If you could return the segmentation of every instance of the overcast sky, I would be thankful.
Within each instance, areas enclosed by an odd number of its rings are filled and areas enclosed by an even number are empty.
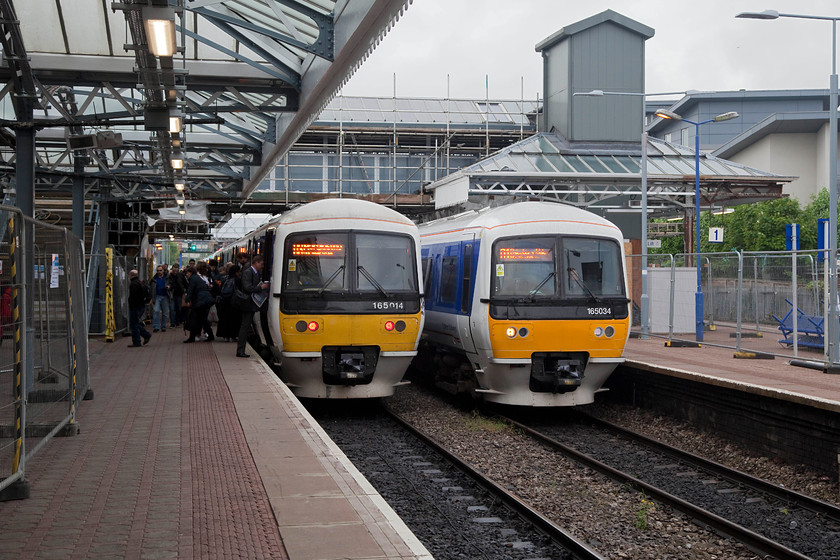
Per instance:
[[[773,2],[732,0],[619,0],[607,1],[539,0],[415,0],[343,90],[343,95],[392,96],[396,74],[396,96],[445,97],[449,75],[449,95],[454,98],[484,98],[487,81],[491,99],[518,99],[535,99],[542,89],[542,63],[534,45],[560,29],[610,8],[655,30],[655,35],[646,42],[646,89],[648,93],[691,90],[712,91],[736,90],[828,88],[831,71],[832,22],[783,18],[768,21],[735,19],[738,12],[772,9],[785,13],[840,17],[839,0],[785,0]]]

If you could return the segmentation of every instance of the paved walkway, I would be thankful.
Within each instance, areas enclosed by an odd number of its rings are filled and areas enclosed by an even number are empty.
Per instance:
[[[805,362],[818,361],[823,357],[820,352],[802,349],[795,358],[792,350],[779,345],[779,332],[764,333],[762,338],[743,338],[741,348],[742,352],[769,353],[780,354],[771,359],[750,359],[736,358],[734,349],[714,345],[736,345],[736,340],[730,337],[730,330],[721,328],[716,331],[704,333],[704,344],[700,347],[666,347],[663,338],[651,338],[646,340],[630,338],[623,354],[629,366],[663,374],[687,378],[755,393],[763,394],[833,411],[840,412],[840,375],[828,374],[816,369],[791,365],[791,359]],[[684,340],[694,340],[693,335],[683,335]]]
[[[94,338],[90,342],[94,399],[83,403],[78,413],[79,436],[53,439],[27,465],[27,478],[31,486],[30,499],[0,503],[0,558],[260,559],[325,560],[336,558],[432,558],[419,542],[270,371],[258,359],[235,359],[235,344],[219,342],[184,345],[181,331],[156,333],[147,347],[127,348],[128,338],[108,344]]]

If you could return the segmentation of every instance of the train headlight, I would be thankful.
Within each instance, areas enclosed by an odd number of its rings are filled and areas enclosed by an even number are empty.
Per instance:
[[[298,332],[305,332],[307,329],[307,322],[302,320],[296,322],[295,327]]]
[[[605,335],[609,338],[613,337],[615,333],[615,328],[611,326],[607,326],[604,331]]]
[[[515,338],[517,334],[517,330],[516,328],[511,326],[506,329],[506,335],[510,338]]]
[[[394,330],[395,326],[394,322],[389,320],[385,322],[384,326],[385,330],[389,332]]]
[[[315,321],[310,321],[307,325],[307,327],[308,331],[313,332],[317,331],[319,328],[319,323]]]
[[[604,331],[602,327],[596,327],[594,331],[594,335],[597,337],[601,337],[604,333]]]
[[[406,325],[405,321],[402,320],[398,320],[395,325],[395,327],[398,332],[402,332],[406,329]]]
[[[528,329],[524,327],[523,327],[519,329],[518,333],[520,337],[527,337],[529,333]]]

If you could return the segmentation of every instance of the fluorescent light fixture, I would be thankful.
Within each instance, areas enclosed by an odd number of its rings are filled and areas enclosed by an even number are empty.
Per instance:
[[[179,183],[175,183],[175,189],[180,192],[184,191],[185,187],[185,184],[181,182],[177,182]]]
[[[160,57],[170,57],[174,55],[176,49],[175,26],[175,14],[174,9],[165,7],[160,8],[156,7],[145,7],[142,11],[145,31],[150,52],[154,55]]]
[[[169,116],[169,132],[173,134],[177,134],[181,132],[182,128],[182,120],[180,116]]]

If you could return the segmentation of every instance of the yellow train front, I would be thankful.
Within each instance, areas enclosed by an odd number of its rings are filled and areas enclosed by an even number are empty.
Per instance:
[[[421,225],[422,258],[425,272],[426,323],[418,370],[435,377],[438,384],[459,391],[469,390],[490,402],[528,406],[572,406],[590,403],[615,367],[621,363],[630,325],[622,236],[616,225],[581,209],[549,202],[522,202],[467,213]]]
[[[418,229],[410,220],[386,207],[358,200],[334,199],[310,203],[283,215],[276,223],[273,238],[272,291],[268,312],[271,347],[280,366],[280,376],[297,396],[307,398],[374,398],[392,395],[416,353],[424,318],[418,279],[420,275]]]

